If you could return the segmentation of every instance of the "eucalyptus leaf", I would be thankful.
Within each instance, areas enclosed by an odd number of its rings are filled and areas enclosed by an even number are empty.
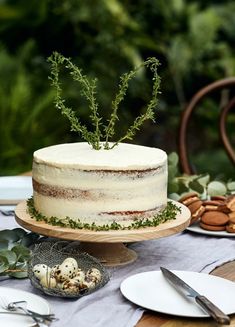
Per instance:
[[[179,194],[175,193],[171,193],[168,195],[169,199],[171,199],[177,201],[181,198],[180,197]]]
[[[0,251],[0,253],[1,257],[5,257],[7,260],[10,266],[14,265],[16,263],[17,259],[17,254],[16,256],[15,252],[8,250],[2,250],[4,251]]]
[[[177,182],[173,180],[173,181],[168,184],[168,193],[177,193],[179,188],[178,185],[178,183]]]
[[[170,182],[174,179],[177,174],[177,172],[178,172],[176,167],[174,166],[169,166],[168,169],[168,181]]]
[[[194,191],[195,191],[200,194],[204,192],[204,187],[198,182],[199,181],[195,179],[195,180],[189,182],[189,187]]]
[[[175,152],[173,152],[169,154],[168,157],[168,165],[172,165],[176,167],[177,167],[179,161],[178,154]]]
[[[35,233],[30,233],[26,235],[25,235],[20,242],[20,244],[25,246],[28,247],[34,243],[39,239],[40,235]]]
[[[8,248],[9,242],[6,240],[0,240],[0,251],[3,250],[7,250]]]
[[[192,191],[197,192],[202,200],[205,200],[209,198],[214,195],[224,195],[235,194],[235,181],[231,179],[225,182],[221,182],[219,176],[216,178],[219,180],[212,180],[210,175],[207,173],[198,175],[194,175],[180,174],[178,164],[178,156],[175,152],[168,155],[168,197],[174,196],[173,197],[175,200],[176,198],[175,194],[178,194],[179,198],[183,195]]]
[[[202,175],[198,175],[200,176],[195,179],[204,187],[206,187],[210,180],[210,175],[208,174],[204,174]]]
[[[30,250],[22,245],[16,245],[18,246],[14,246],[11,250],[17,255],[17,260],[20,261],[24,261],[25,259],[30,257]]]
[[[23,238],[24,236],[28,234],[24,229],[20,228],[16,228],[11,231],[13,231],[18,235],[19,239]]]
[[[27,277],[27,263],[30,257],[31,253],[30,249],[27,247],[33,244],[39,239],[40,235],[31,232],[29,233],[24,230],[25,229],[20,228],[16,228],[12,230],[7,229],[0,232],[0,276],[4,276],[19,278],[23,278]]]
[[[2,273],[9,268],[9,264],[7,258],[5,256],[1,256],[0,254],[0,273]]]
[[[225,195],[227,193],[227,189],[224,183],[217,181],[213,181],[208,184],[207,189],[208,195],[212,196],[221,195]]]
[[[228,182],[227,185],[228,190],[231,191],[235,191],[235,181],[231,181],[233,182]]]
[[[6,229],[1,231],[0,232],[0,240],[7,240],[13,242],[15,242],[19,240],[20,238],[18,234],[14,230],[10,230]]]
[[[178,186],[178,190],[179,194],[181,194],[189,191],[188,187],[187,187],[183,181],[179,181]]]

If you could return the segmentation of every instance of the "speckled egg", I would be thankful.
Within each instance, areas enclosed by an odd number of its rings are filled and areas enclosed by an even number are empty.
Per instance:
[[[50,276],[51,270],[52,269],[45,264],[38,264],[33,267],[33,272],[36,277],[40,280],[44,277],[46,276]]]
[[[95,287],[96,285],[97,284],[93,281],[90,281],[85,279],[81,284],[80,282],[80,290],[83,291],[91,289]]]
[[[57,289],[62,290],[63,290],[63,283],[57,283],[56,286]]]
[[[80,283],[77,281],[73,279],[69,279],[65,281],[64,281],[62,285],[62,289],[67,293],[74,294],[78,294],[80,291]]]
[[[77,270],[78,269],[78,265],[76,259],[72,258],[73,257],[70,257],[66,258],[63,262],[63,263],[67,263],[66,262],[70,264],[74,267],[74,270]]]
[[[85,280],[89,281],[93,281],[94,283],[98,283],[101,279],[101,274],[100,270],[99,270],[96,268],[90,268],[86,273]]]
[[[52,265],[51,270],[55,270],[59,268],[59,266],[61,265],[57,264],[53,266]]]
[[[76,275],[77,276],[73,277],[73,279],[78,281],[79,282],[83,282],[85,279],[85,272],[81,269],[79,267],[76,273]]]
[[[74,266],[73,264],[68,261],[64,261],[62,264],[57,267],[54,271],[54,277],[56,278],[57,282],[62,282],[66,280],[66,279],[70,279],[74,277],[75,277],[77,271]]]
[[[58,264],[53,266],[52,265],[51,272],[51,276],[55,277],[55,271],[58,270],[60,265]]]
[[[48,275],[44,276],[40,281],[40,283],[43,287],[50,288],[55,288],[57,284],[57,282],[55,278]]]

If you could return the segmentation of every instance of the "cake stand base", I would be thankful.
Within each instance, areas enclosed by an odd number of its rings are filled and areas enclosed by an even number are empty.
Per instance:
[[[99,243],[81,242],[80,247],[81,250],[97,258],[103,265],[112,267],[115,266],[119,266],[128,264],[133,262],[137,259],[137,255],[135,251],[132,250],[127,248],[123,243]]]

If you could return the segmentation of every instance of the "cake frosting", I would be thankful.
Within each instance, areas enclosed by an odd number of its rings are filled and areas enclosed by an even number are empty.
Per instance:
[[[114,222],[126,226],[130,225],[134,221],[154,217],[167,206],[167,154],[160,149],[136,145],[121,143],[110,150],[95,150],[87,142],[78,143],[60,144],[40,149],[34,152],[32,173],[33,177],[33,195],[35,210],[47,217],[56,217],[63,220],[67,217],[85,224],[94,224],[101,226]]]

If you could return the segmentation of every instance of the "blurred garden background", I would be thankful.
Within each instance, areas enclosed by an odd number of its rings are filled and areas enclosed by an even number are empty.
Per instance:
[[[68,57],[82,69],[84,74],[98,78],[98,92],[99,110],[105,118],[109,117],[111,102],[117,90],[120,76],[149,57],[155,56],[161,63],[159,74],[161,78],[161,93],[156,111],[156,123],[146,122],[141,130],[136,136],[133,142],[145,145],[159,147],[170,153],[177,150],[177,136],[180,116],[186,105],[196,91],[207,84],[221,78],[235,76],[235,2],[231,0],[218,1],[206,0],[134,0],[62,0],[0,0],[0,129],[1,133],[0,146],[0,175],[15,175],[31,169],[33,151],[44,146],[60,143],[80,141],[80,136],[70,131],[70,124],[54,106],[53,90],[49,82],[50,67],[47,59],[53,51],[57,51]],[[192,159],[199,172],[208,172],[215,176],[222,173],[228,177],[234,177],[234,168],[224,152],[218,136],[218,106],[212,99],[203,103],[195,115],[191,148]],[[135,117],[143,111],[151,96],[151,75],[146,71],[142,71],[131,83],[125,99],[120,108],[120,118],[117,133],[121,135],[133,121]],[[72,107],[76,108],[81,120],[89,126],[89,113],[86,103],[80,98],[78,85],[65,74],[62,76],[64,97]],[[235,115],[230,115],[228,131],[234,137]]]

